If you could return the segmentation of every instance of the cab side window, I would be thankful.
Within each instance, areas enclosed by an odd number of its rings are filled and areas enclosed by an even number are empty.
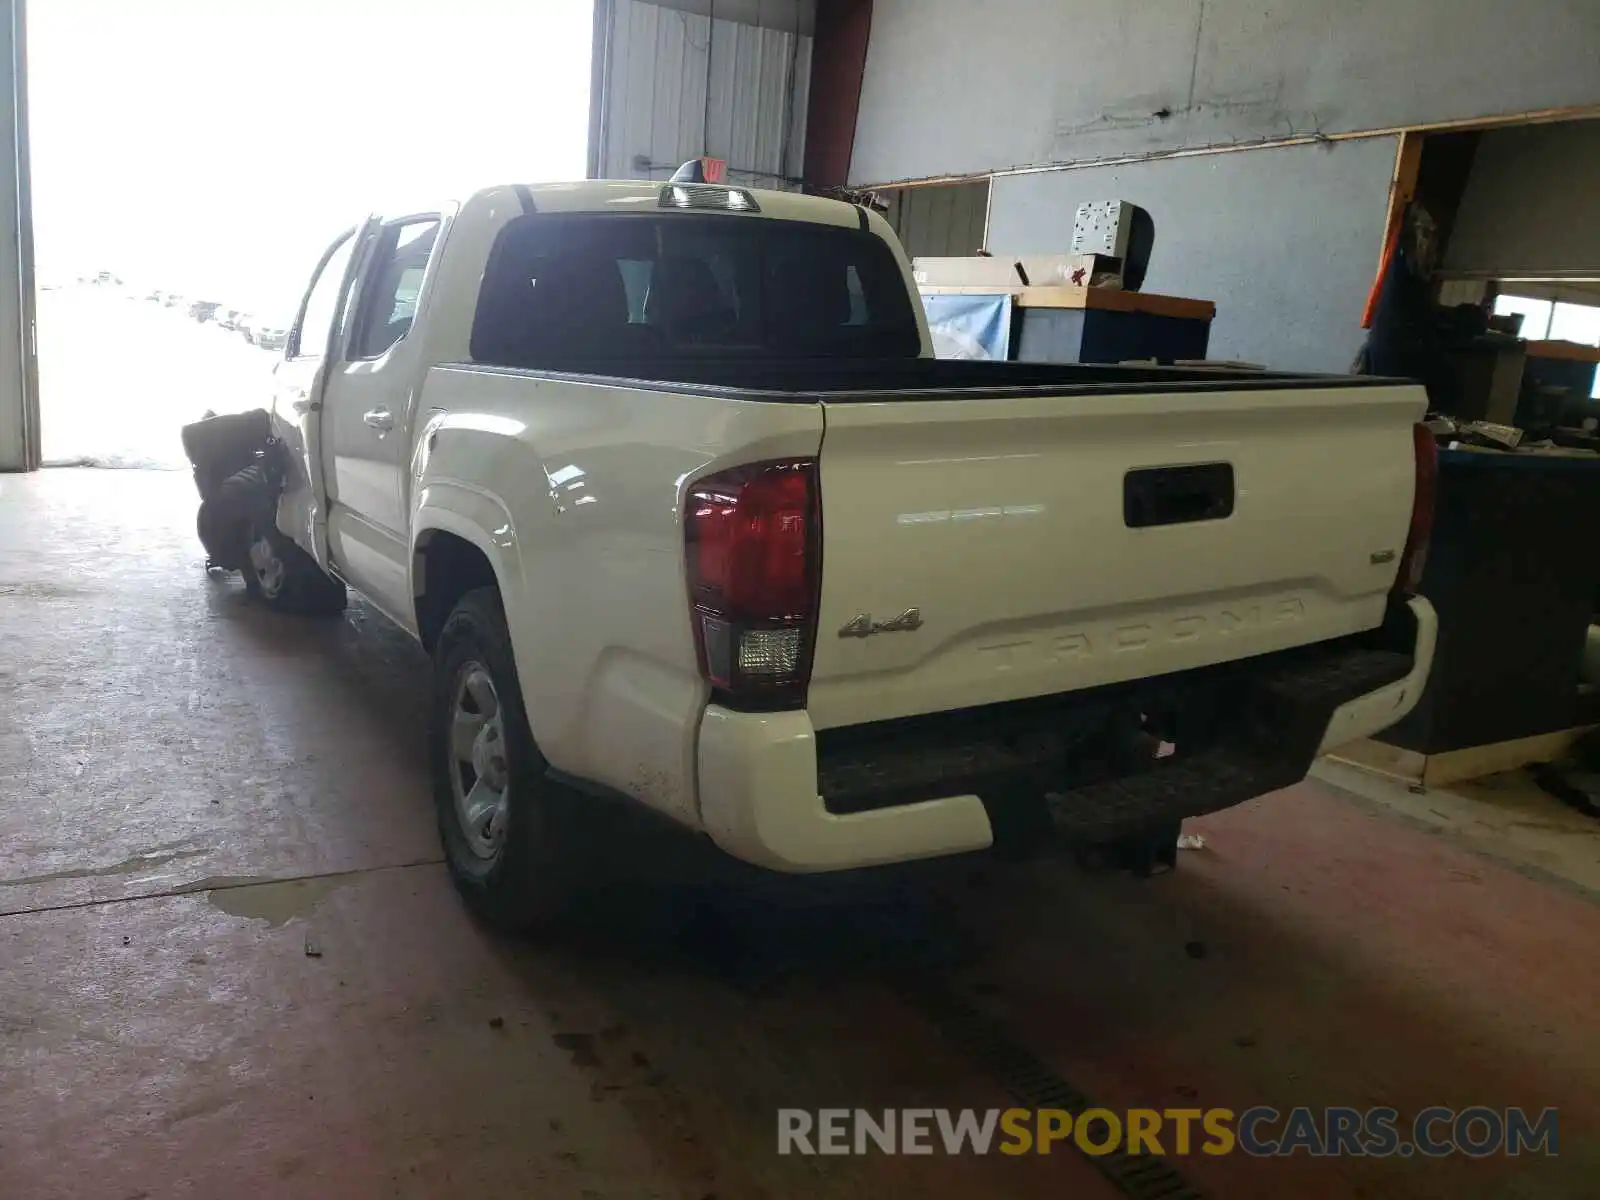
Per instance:
[[[383,227],[362,287],[349,353],[351,360],[379,358],[408,334],[414,319],[421,283],[441,225],[437,217],[405,220]]]
[[[287,355],[292,358],[320,358],[325,355],[337,313],[341,291],[355,242],[352,230],[339,242],[323,264],[307,295],[302,314],[291,337]]]

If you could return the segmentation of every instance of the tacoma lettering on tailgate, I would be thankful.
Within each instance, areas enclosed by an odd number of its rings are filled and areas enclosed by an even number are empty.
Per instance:
[[[1301,621],[1305,614],[1304,602],[1296,596],[1282,599],[1146,621],[1088,629],[1049,633],[980,646],[977,652],[993,671],[1007,671],[1019,666],[1082,659],[1105,652],[1117,653],[1142,650],[1154,645],[1208,640],[1227,636],[1241,630]]]

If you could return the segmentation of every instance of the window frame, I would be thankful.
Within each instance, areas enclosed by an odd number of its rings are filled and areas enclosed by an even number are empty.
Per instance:
[[[1498,315],[1506,315],[1500,312],[1500,300],[1518,301],[1524,304],[1537,304],[1545,306],[1543,332],[1536,338],[1531,327],[1524,328],[1520,335],[1526,340],[1543,340],[1553,318],[1555,302],[1545,297],[1531,296],[1516,292],[1502,292],[1495,297],[1491,304],[1491,311]],[[1528,312],[1524,311],[1524,326],[1527,326]]]
[[[373,310],[371,306],[375,293],[371,290],[378,276],[385,269],[386,261],[379,251],[391,229],[397,231],[408,225],[432,223],[436,228],[417,294],[416,314],[420,314],[430,271],[437,258],[445,229],[445,218],[441,211],[413,213],[385,220],[375,227],[368,246],[363,252],[363,260],[351,300],[347,334],[344,340],[344,360],[351,362],[376,362],[409,340],[416,318],[404,334],[375,354],[354,353]]]
[[[1552,336],[1557,316],[1564,310],[1578,309],[1583,310],[1600,310],[1600,296],[1592,303],[1533,295],[1511,290],[1502,290],[1495,297],[1491,305],[1492,311],[1500,315],[1500,301],[1515,301],[1527,304],[1539,304],[1547,306],[1545,318],[1536,337],[1533,331],[1525,327],[1521,335],[1525,340],[1536,341],[1552,340],[1571,341],[1567,338],[1556,338]],[[1580,345],[1600,345],[1600,339],[1595,342],[1574,342]]]
[[[486,299],[496,262],[523,224],[614,222],[667,222],[755,221],[767,226],[782,225],[804,230],[817,230],[820,223],[799,219],[767,217],[737,217],[701,212],[671,213],[656,211],[615,212],[566,211],[551,213],[527,213],[509,220],[497,232],[491,244],[484,274],[476,293],[469,330],[468,361],[488,366],[512,367],[516,369],[566,371],[570,366],[530,366],[507,363],[494,358],[479,357],[478,346]],[[925,345],[924,331],[914,290],[891,243],[872,230],[854,225],[821,225],[842,240],[874,242],[874,253],[881,253],[896,282],[899,295],[904,298],[906,324],[898,331],[906,337],[906,347],[915,351],[903,357],[919,357]],[[693,360],[718,354],[668,354],[644,356],[652,361]],[[732,353],[732,357],[760,358],[764,352],[753,348]],[[888,320],[884,327],[893,329],[896,323]]]
[[[1580,310],[1590,314],[1600,313],[1600,303],[1588,304],[1572,301],[1558,301],[1552,303],[1551,316],[1546,331],[1547,340],[1565,341],[1580,345],[1600,347],[1600,335],[1593,341],[1555,336],[1557,317],[1563,315],[1562,310]],[[1591,322],[1596,318],[1590,317]]]
[[[342,323],[342,306],[337,295],[326,340],[320,349],[312,353],[303,352],[302,341],[306,317],[312,297],[324,280],[328,267],[335,257],[347,244],[351,244],[351,256],[339,278],[339,292],[343,292],[359,247],[356,242],[361,232],[360,227],[352,226],[343,231],[323,252],[315,268],[310,282],[302,295],[289,336],[285,344],[285,359],[293,361],[325,360]]]
[[[1564,308],[1573,309],[1600,310],[1600,297],[1593,304],[1529,295],[1519,291],[1502,290],[1495,297],[1491,308],[1499,314],[1499,303],[1502,299],[1525,302],[1548,304],[1546,320],[1539,336],[1535,337],[1531,331],[1525,329],[1521,335],[1525,341],[1571,341],[1566,339],[1552,337],[1558,312]],[[1588,399],[1600,402],[1600,371],[1596,371]],[[1594,342],[1571,342],[1575,345],[1593,345],[1600,348],[1600,338]]]

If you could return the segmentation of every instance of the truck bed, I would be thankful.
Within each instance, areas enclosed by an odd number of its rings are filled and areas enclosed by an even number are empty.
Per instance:
[[[598,361],[582,370],[560,371],[490,368],[534,376],[641,389],[747,395],[752,399],[839,402],[854,399],[876,401],[906,397],[924,398],[996,396],[1240,391],[1391,387],[1404,381],[1380,377],[1294,373],[1225,368],[1066,363],[1028,363],[930,359],[833,359],[779,360],[742,357],[687,357]]]
[[[601,504],[657,475],[685,484],[726,464],[768,461],[796,453],[816,462],[821,571],[806,706],[818,731],[1048,695],[1180,672],[1362,633],[1381,624],[1409,525],[1415,469],[1411,430],[1425,408],[1420,387],[1382,378],[1143,366],[1002,363],[923,359],[802,361],[681,355],[610,363],[579,373],[473,366],[441,368],[437,407],[454,408],[467,392],[490,391],[531,430],[560,439],[546,471],[577,464]],[[628,465],[613,483],[582,443],[614,438],[628,427]],[[663,467],[646,465],[662,440]],[[570,414],[592,431],[575,435]]]

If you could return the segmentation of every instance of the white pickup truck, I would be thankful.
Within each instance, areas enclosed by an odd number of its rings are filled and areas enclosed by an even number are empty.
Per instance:
[[[431,749],[441,836],[460,891],[490,919],[517,926],[551,913],[580,859],[570,814],[619,794],[704,834],[737,859],[782,872],[827,872],[979,850],[1015,837],[1171,847],[1179,822],[1300,781],[1319,752],[1390,725],[1414,706],[1430,666],[1437,622],[1427,600],[1410,593],[1426,545],[1433,461],[1421,387],[1393,381],[1232,371],[936,361],[905,253],[880,215],[840,201],[703,183],[592,182],[495,187],[432,209],[371,219],[337,239],[319,262],[276,368],[272,426],[286,466],[248,541],[247,584],[270,604],[342,608],[345,582],[420,641],[435,662]]]

